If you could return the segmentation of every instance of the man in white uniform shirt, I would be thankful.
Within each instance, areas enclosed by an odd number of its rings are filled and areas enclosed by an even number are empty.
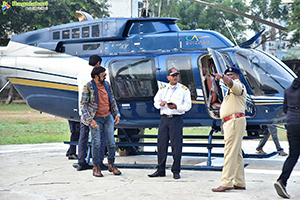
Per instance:
[[[157,146],[158,146],[158,167],[157,171],[147,176],[152,177],[161,177],[165,176],[165,171],[169,139],[171,144],[173,159],[172,171],[174,179],[180,179],[180,169],[182,152],[183,134],[183,119],[182,115],[191,109],[191,97],[189,89],[185,86],[179,83],[179,72],[176,68],[172,68],[168,70],[168,74],[167,79],[169,80],[169,84],[162,86],[157,93],[154,98],[154,104],[155,108],[160,109],[161,120],[159,125]]]

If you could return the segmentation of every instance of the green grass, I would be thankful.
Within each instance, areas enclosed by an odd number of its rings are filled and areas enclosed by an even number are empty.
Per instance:
[[[183,129],[183,135],[208,135],[211,129],[210,127],[188,127]],[[145,129],[145,135],[157,135],[158,131],[157,127],[152,129]],[[146,141],[156,141],[156,139],[143,139]],[[214,133],[213,135],[221,135],[221,134],[219,131],[218,133]],[[188,139],[191,140],[196,140],[196,139]],[[207,142],[207,139],[203,139],[206,140]]]
[[[7,105],[1,104],[0,107],[0,145],[19,144],[29,144],[42,143],[57,142],[70,141],[70,133],[68,123],[68,121],[60,118],[54,117],[47,117],[49,118],[41,117],[29,117],[31,112],[33,114],[38,114],[39,112],[34,110],[30,108],[25,104],[20,105],[16,104]],[[27,115],[22,117],[25,113]]]
[[[28,106],[26,105],[28,104],[11,104],[7,105],[3,103],[0,103],[0,111],[30,111],[39,112],[32,109]]]
[[[58,142],[69,141],[70,134],[67,120],[63,121],[55,119],[49,119],[42,121],[36,121],[32,122],[26,119],[18,118],[13,119],[4,119],[0,120],[0,145],[13,144],[28,144],[41,143]]]

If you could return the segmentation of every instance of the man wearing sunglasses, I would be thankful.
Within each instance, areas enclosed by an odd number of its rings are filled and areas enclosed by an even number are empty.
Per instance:
[[[240,70],[235,67],[230,67],[225,70],[225,74],[214,74],[216,80],[222,79],[227,86],[228,87],[228,91],[223,99],[220,110],[220,117],[223,121],[224,140],[225,144],[224,151],[224,167],[223,165],[221,184],[218,188],[213,188],[212,191],[215,192],[224,192],[227,190],[236,189],[240,189],[245,190],[246,188],[245,184],[244,171],[243,157],[241,148],[243,135],[245,131],[246,127],[246,122],[245,115],[247,91],[243,83],[240,82],[239,78]]]
[[[85,85],[83,89],[81,103],[81,111],[82,113],[81,120],[85,125],[89,125],[91,131],[92,139],[93,170],[93,176],[99,177],[103,177],[100,166],[101,161],[100,158],[100,153],[101,135],[104,135],[108,151],[108,170],[115,175],[119,175],[122,173],[114,166],[115,158],[115,150],[116,148],[114,136],[114,124],[118,124],[120,119],[120,114],[117,107],[113,94],[111,87],[107,81],[105,81],[106,75],[104,67],[100,66],[98,67],[94,67],[91,73],[92,80]]]
[[[92,169],[93,167],[89,165],[86,161],[87,145],[88,145],[89,131],[90,133],[89,127],[80,122],[80,131],[78,143],[78,164],[77,171],[87,170],[88,169]],[[102,59],[101,57],[95,54],[89,57],[89,66],[86,66],[80,70],[80,71],[77,78],[78,84],[78,95],[79,109],[80,107],[80,103],[82,95],[83,88],[85,84],[89,81],[90,81],[91,72],[94,67],[98,67],[101,65]],[[100,166],[102,170],[107,170],[108,168],[107,166],[103,164],[103,162],[105,151],[106,144],[104,135],[101,137],[100,158],[101,161]],[[82,114],[80,108],[79,111],[79,115],[81,116]]]

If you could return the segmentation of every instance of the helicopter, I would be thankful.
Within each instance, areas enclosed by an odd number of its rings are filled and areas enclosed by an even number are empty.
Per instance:
[[[245,112],[247,123],[247,129],[248,135],[259,135],[262,131],[262,125],[277,124],[285,123],[285,115],[282,109],[284,90],[290,85],[296,76],[293,71],[277,58],[260,50],[239,47],[235,45],[226,37],[215,31],[199,30],[181,31],[176,24],[177,18],[155,18],[151,17],[139,18],[113,18],[93,19],[86,13],[79,11],[79,15],[87,16],[86,20],[42,29],[13,36],[7,46],[0,49],[0,75],[6,77],[13,85],[29,106],[35,110],[79,122],[78,107],[78,91],[77,80],[78,72],[84,70],[91,70],[88,61],[90,55],[97,54],[102,57],[102,64],[107,70],[107,79],[110,83],[121,115],[120,122],[117,126],[118,134],[137,135],[146,128],[157,128],[160,120],[159,111],[153,107],[153,98],[160,87],[168,82],[167,77],[167,70],[175,66],[180,72],[180,82],[191,90],[192,108],[184,116],[184,127],[196,127],[203,126],[212,127],[210,135],[221,127],[221,120],[218,115],[218,111],[223,98],[228,89],[222,80],[215,82],[212,73],[222,73],[230,66],[237,66],[241,72],[240,78],[247,90],[247,108]]]

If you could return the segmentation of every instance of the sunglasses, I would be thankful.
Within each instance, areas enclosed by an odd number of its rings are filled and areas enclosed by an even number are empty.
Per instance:
[[[102,76],[102,77],[106,77],[107,74],[105,72]],[[96,75],[100,77],[100,73],[99,75]]]

